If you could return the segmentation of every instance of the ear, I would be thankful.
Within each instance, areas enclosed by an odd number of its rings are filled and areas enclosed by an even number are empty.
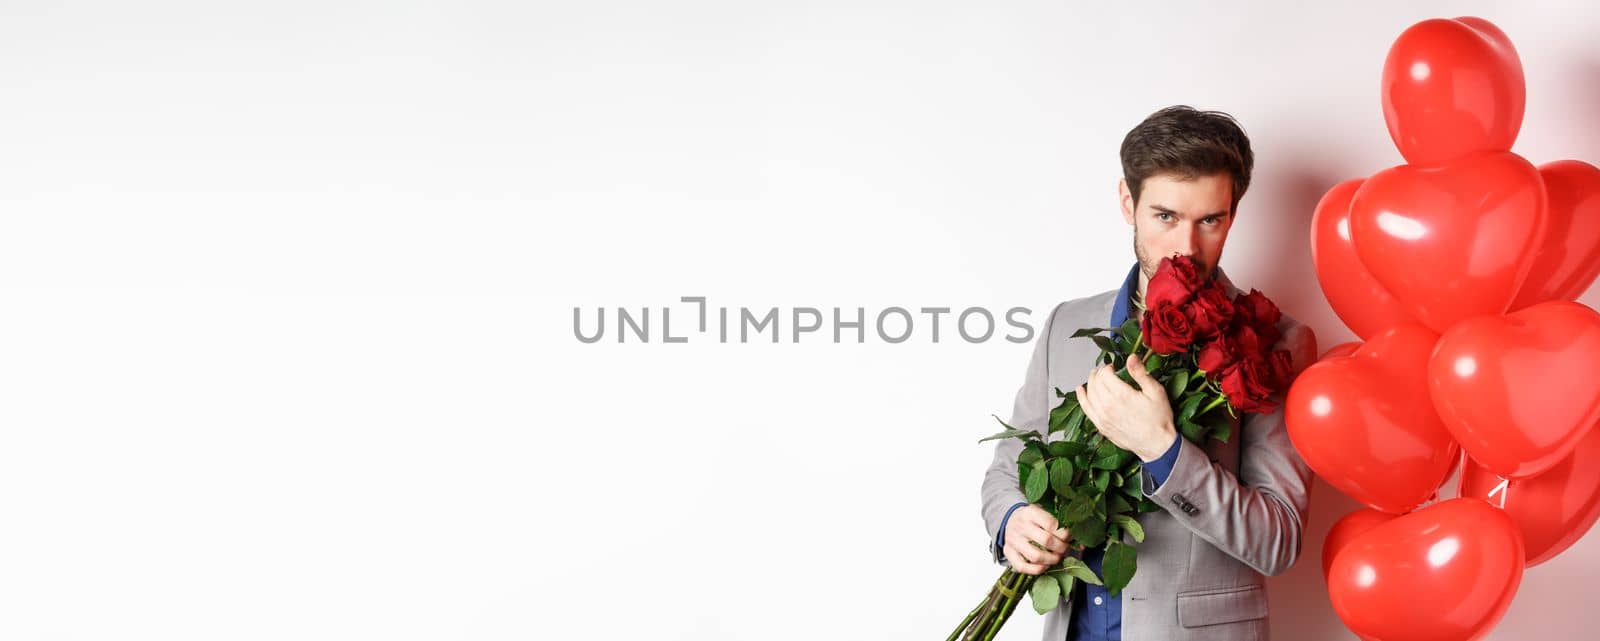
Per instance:
[[[1134,225],[1135,207],[1135,203],[1132,195],[1125,178],[1119,180],[1118,185],[1119,199],[1124,220],[1127,225]]]

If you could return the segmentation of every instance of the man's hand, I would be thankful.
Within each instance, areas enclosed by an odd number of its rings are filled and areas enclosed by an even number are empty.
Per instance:
[[[1088,419],[1092,421],[1100,433],[1117,445],[1136,454],[1145,463],[1159,458],[1170,448],[1176,435],[1171,406],[1163,386],[1149,374],[1138,356],[1128,356],[1127,369],[1140,389],[1135,389],[1118,378],[1110,363],[1092,371],[1086,383],[1075,390],[1078,401]]]
[[[1069,533],[1065,528],[1059,527],[1057,520],[1046,510],[1037,504],[1030,504],[1016,509],[1009,518],[1005,527],[1004,553],[1007,561],[1019,572],[1031,575],[1039,575],[1059,563],[1067,548]]]

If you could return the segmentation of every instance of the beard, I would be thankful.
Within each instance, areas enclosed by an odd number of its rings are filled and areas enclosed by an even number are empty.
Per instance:
[[[1135,233],[1133,239],[1134,251],[1143,276],[1146,281],[1154,276],[1161,260],[1157,257],[1153,262],[1139,241],[1139,235],[1137,223],[1135,225]]]

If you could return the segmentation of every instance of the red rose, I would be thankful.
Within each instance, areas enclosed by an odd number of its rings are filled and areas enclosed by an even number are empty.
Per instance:
[[[1182,282],[1187,285],[1190,290],[1198,290],[1207,280],[1206,275],[1202,271],[1200,264],[1188,256],[1164,257],[1162,264],[1175,271]]]
[[[1229,300],[1224,289],[1220,283],[1214,281],[1198,291],[1189,307],[1195,327],[1196,341],[1206,341],[1218,338],[1229,326],[1235,313],[1235,307]]]
[[[1233,341],[1230,336],[1222,335],[1207,343],[1200,349],[1197,358],[1197,368],[1209,374],[1220,373],[1238,361]]]
[[[1279,337],[1277,326],[1281,318],[1281,312],[1274,303],[1258,290],[1252,289],[1249,293],[1236,296],[1233,302],[1237,311],[1237,318],[1252,327],[1266,345],[1274,344]]]
[[[1194,292],[1179,277],[1176,273],[1168,269],[1161,269],[1151,278],[1146,287],[1144,298],[1144,305],[1147,310],[1166,305],[1185,305]]]
[[[1236,321],[1232,330],[1229,335],[1232,351],[1241,358],[1255,358],[1264,355],[1267,346],[1250,323],[1242,321]]]
[[[1165,303],[1184,305],[1204,283],[1205,279],[1197,263],[1188,257],[1171,258],[1165,257],[1145,288],[1144,304],[1146,309],[1153,309]]]
[[[1230,404],[1240,412],[1259,413],[1267,413],[1276,409],[1276,403],[1271,400],[1276,385],[1274,367],[1267,358],[1257,356],[1242,360],[1223,373],[1220,384]]]
[[[1190,319],[1178,305],[1170,302],[1166,302],[1146,311],[1141,321],[1141,331],[1145,342],[1155,352],[1161,354],[1172,354],[1186,351],[1193,340],[1193,327]]]

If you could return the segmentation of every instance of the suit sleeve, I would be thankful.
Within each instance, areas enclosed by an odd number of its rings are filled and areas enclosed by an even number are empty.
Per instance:
[[[982,513],[989,537],[991,558],[997,563],[1008,565],[1002,556],[1003,550],[997,536],[1010,508],[1019,502],[1027,503],[1020,486],[1016,461],[1022,447],[1021,439],[1009,438],[996,441],[992,463],[987,470],[981,487]],[[1049,351],[1053,326],[1063,303],[1056,306],[1046,320],[1039,334],[1022,384],[1015,397],[1009,424],[1017,429],[1031,429],[1047,436],[1049,412],[1054,395],[1049,383]]]
[[[1164,483],[1156,483],[1148,472],[1141,473],[1144,494],[1178,519],[1188,529],[1226,553],[1265,575],[1278,575],[1291,567],[1300,553],[1308,508],[1312,472],[1291,444],[1284,421],[1284,409],[1281,404],[1272,414],[1247,414],[1240,427],[1241,449],[1238,476],[1219,465],[1211,463],[1208,454],[1197,444],[1181,438],[1177,459]],[[1309,327],[1296,324],[1286,330],[1282,344],[1293,354],[1296,374],[1316,358],[1315,338]]]

